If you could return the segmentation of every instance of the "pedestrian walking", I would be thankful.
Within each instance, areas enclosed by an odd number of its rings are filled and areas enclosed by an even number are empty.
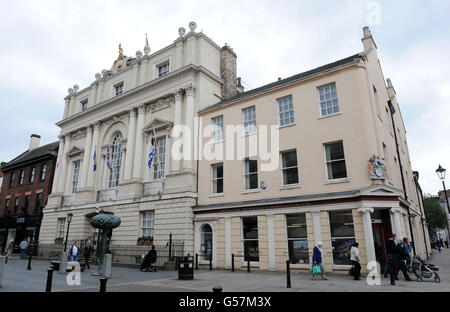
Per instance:
[[[7,250],[5,261],[5,263],[7,263],[9,258],[11,257],[14,249],[14,241],[15,240],[11,239],[8,245]]]
[[[411,247],[409,238],[405,237],[403,239],[403,247],[406,251],[408,254],[406,261],[406,267],[409,268],[411,264],[412,253],[412,249]]]
[[[84,247],[83,254],[85,258],[85,267],[88,269],[90,269],[89,263],[89,259],[90,257],[93,253],[93,248],[92,244],[90,240],[88,240],[87,245]]]
[[[442,250],[443,249],[444,249],[445,244],[444,246],[444,241],[441,237],[440,241]]]
[[[75,261],[78,262],[79,245],[78,241],[74,241],[76,242],[71,246],[70,251],[70,257],[71,261]]]
[[[386,264],[384,270],[384,276],[385,278],[389,277],[387,275],[389,271],[390,273],[390,269],[392,265],[392,259],[394,258],[395,250],[395,242],[396,234],[392,234],[388,239],[386,242],[386,247],[387,259]],[[390,243],[390,241],[393,241],[393,244]]]
[[[360,256],[359,245],[356,241],[354,244],[353,242],[350,252],[350,259],[354,269],[353,268],[353,272],[354,280],[360,280],[361,265],[360,264]]]
[[[441,247],[442,249],[441,242],[441,241],[438,237],[436,240],[436,247],[439,252],[440,254],[441,252]]]
[[[20,244],[19,246],[20,248],[20,259],[26,259],[26,253],[28,246],[28,244],[27,240],[24,239]]]
[[[412,279],[410,278],[406,269],[406,262],[409,255],[407,251],[404,247],[403,242],[402,240],[398,240],[396,247],[395,258],[396,256],[396,262],[398,267],[395,272],[395,279],[398,280],[398,271],[402,271],[405,280],[408,281],[412,281]]]
[[[323,243],[319,240],[313,250],[313,254],[312,259],[313,263],[312,272],[312,280],[315,280],[315,276],[316,274],[321,274],[321,278],[325,280],[329,280],[328,279],[325,274],[326,274],[326,272],[323,263],[323,255],[322,251]],[[320,268],[320,273],[319,273],[319,269],[317,268]]]

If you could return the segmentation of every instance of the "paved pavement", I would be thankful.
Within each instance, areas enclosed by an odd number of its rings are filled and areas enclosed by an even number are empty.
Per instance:
[[[188,291],[199,292],[210,292],[214,286],[220,285],[224,291],[243,292],[333,292],[341,291],[346,292],[389,292],[393,291],[404,292],[414,291],[419,292],[432,292],[441,291],[450,292],[450,250],[446,249],[440,254],[435,252],[432,258],[426,262],[436,264],[440,266],[439,274],[441,278],[441,283],[435,283],[433,279],[426,279],[422,282],[408,282],[404,280],[401,274],[396,286],[391,286],[389,279],[381,277],[381,286],[369,286],[364,278],[360,281],[353,281],[350,276],[338,275],[328,275],[329,280],[318,280],[312,281],[309,273],[291,273],[291,280],[292,288],[286,288],[286,277],[285,273],[267,272],[234,272],[219,270],[209,271],[205,270],[195,271],[195,279],[190,281],[177,280],[177,272],[171,271],[147,272],[140,272],[136,269],[117,267],[112,268],[113,275],[108,281],[107,292],[181,292]],[[49,265],[49,261],[33,261],[31,271],[26,270],[27,260],[16,259],[10,260],[6,267],[1,292],[12,291],[45,291],[47,269]],[[65,274],[54,273],[52,291],[99,292],[99,277],[89,276],[95,270],[95,266],[91,266],[91,269],[81,273],[81,285],[71,286],[67,284]]]

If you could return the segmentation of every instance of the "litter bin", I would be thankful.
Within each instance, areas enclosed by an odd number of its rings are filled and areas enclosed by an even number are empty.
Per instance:
[[[178,272],[179,270],[178,279],[181,280],[192,280],[194,277],[194,272],[193,257],[191,256],[187,256],[185,257],[178,257]]]

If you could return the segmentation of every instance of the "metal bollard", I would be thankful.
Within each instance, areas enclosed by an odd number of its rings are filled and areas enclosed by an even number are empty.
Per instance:
[[[290,267],[290,261],[288,260],[286,260],[286,266],[287,282],[287,288],[292,288],[291,285]]]
[[[250,273],[250,256],[247,256],[247,273]]]
[[[221,292],[222,292],[222,287],[220,286],[214,286],[216,287],[212,287],[214,288],[212,289],[214,293]]]
[[[106,286],[108,279],[106,278],[101,278],[100,281],[100,292],[102,293],[106,292]]]
[[[234,264],[234,256],[236,255],[232,254],[231,256],[232,256],[231,264],[232,266],[231,271],[234,272],[235,271]]]
[[[53,266],[48,269],[48,273],[46,287],[46,292],[51,292],[52,284],[53,273],[54,269]]]
[[[212,254],[210,254],[209,263],[209,271],[212,271]]]
[[[199,270],[198,254],[199,253],[196,253],[195,256],[195,260],[196,264],[195,269],[198,270]]]

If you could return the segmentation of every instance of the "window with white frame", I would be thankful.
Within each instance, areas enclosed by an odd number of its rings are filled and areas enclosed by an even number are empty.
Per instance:
[[[19,183],[17,184],[21,185],[23,184],[25,172],[23,169],[20,171],[19,179]]]
[[[343,142],[341,141],[339,142],[325,144],[325,149],[327,170],[328,180],[335,180],[340,179],[347,178],[346,164],[345,162]]]
[[[246,217],[242,218],[243,232],[243,239],[244,257],[244,261],[248,260],[258,262],[259,260],[258,232],[258,224],[257,217],[255,216],[253,217]]]
[[[169,62],[167,62],[158,66],[158,76],[161,77],[167,75],[169,72]]]
[[[33,183],[35,178],[36,168],[37,167],[32,167],[30,170],[29,183]]]
[[[40,180],[43,181],[44,181],[46,177],[47,165],[45,164],[43,164],[41,170]]]
[[[81,101],[80,106],[81,111],[83,111],[87,110],[88,104],[88,99],[87,99],[83,101]]]
[[[222,194],[223,192],[223,163],[217,163],[219,164],[214,164],[211,166],[212,170],[212,190],[213,194]]]
[[[72,164],[74,165],[73,171],[72,184],[72,193],[75,193],[78,187],[79,174],[80,168],[80,161],[76,161]]]
[[[330,228],[331,238],[332,243],[333,261],[335,265],[350,265],[350,254],[351,246],[355,241],[353,215],[351,210],[346,211],[329,211]]]
[[[297,157],[296,150],[291,151],[282,152],[281,154],[282,162],[283,184],[283,185],[287,185],[298,184],[299,182]]]
[[[142,236],[145,237],[153,237],[154,235],[154,211],[144,211],[146,212],[142,212]]]
[[[9,188],[12,188],[14,184],[14,181],[16,176],[16,172],[12,172],[10,176],[9,184]]]
[[[292,96],[290,95],[285,97],[284,97],[277,100],[278,104],[278,121],[280,126],[284,126],[289,125],[294,123],[294,114]]]
[[[291,264],[309,264],[308,236],[307,235],[306,214],[304,213],[288,215],[286,215],[287,232],[288,244],[289,260]]]
[[[123,88],[124,84],[122,83],[121,83],[115,86],[115,95],[117,96],[122,94],[123,92]]]
[[[123,134],[119,133],[114,137],[111,149],[111,164],[109,178],[109,186],[110,188],[117,187],[119,183],[120,178],[120,174],[122,159],[122,135]]]
[[[244,135],[249,135],[255,133],[256,133],[256,113],[255,106],[251,106],[253,107],[246,108],[242,110],[242,116],[244,131]]]
[[[20,198],[18,197],[16,197],[15,200],[14,210],[14,214],[17,214],[19,207],[20,202]]]
[[[211,137],[212,137],[214,142],[218,142],[223,140],[223,116],[219,116],[211,119],[211,123],[213,128]]]
[[[65,232],[65,230],[66,218],[59,218],[58,220],[57,237],[60,238],[64,238]]]
[[[247,190],[258,189],[258,166],[257,159],[255,158],[244,159],[244,167],[245,189]]]
[[[166,142],[166,138],[165,136],[156,139],[155,154],[154,158],[153,173],[153,178],[156,179],[163,179],[165,176],[165,160]]]
[[[202,260],[210,260],[212,253],[213,234],[211,226],[208,224],[204,224],[201,229],[201,238],[200,255],[204,256]]]
[[[336,87],[336,85],[337,84],[334,83],[324,86],[318,88],[320,106],[321,116],[325,116],[335,114],[339,112],[339,108]]]

